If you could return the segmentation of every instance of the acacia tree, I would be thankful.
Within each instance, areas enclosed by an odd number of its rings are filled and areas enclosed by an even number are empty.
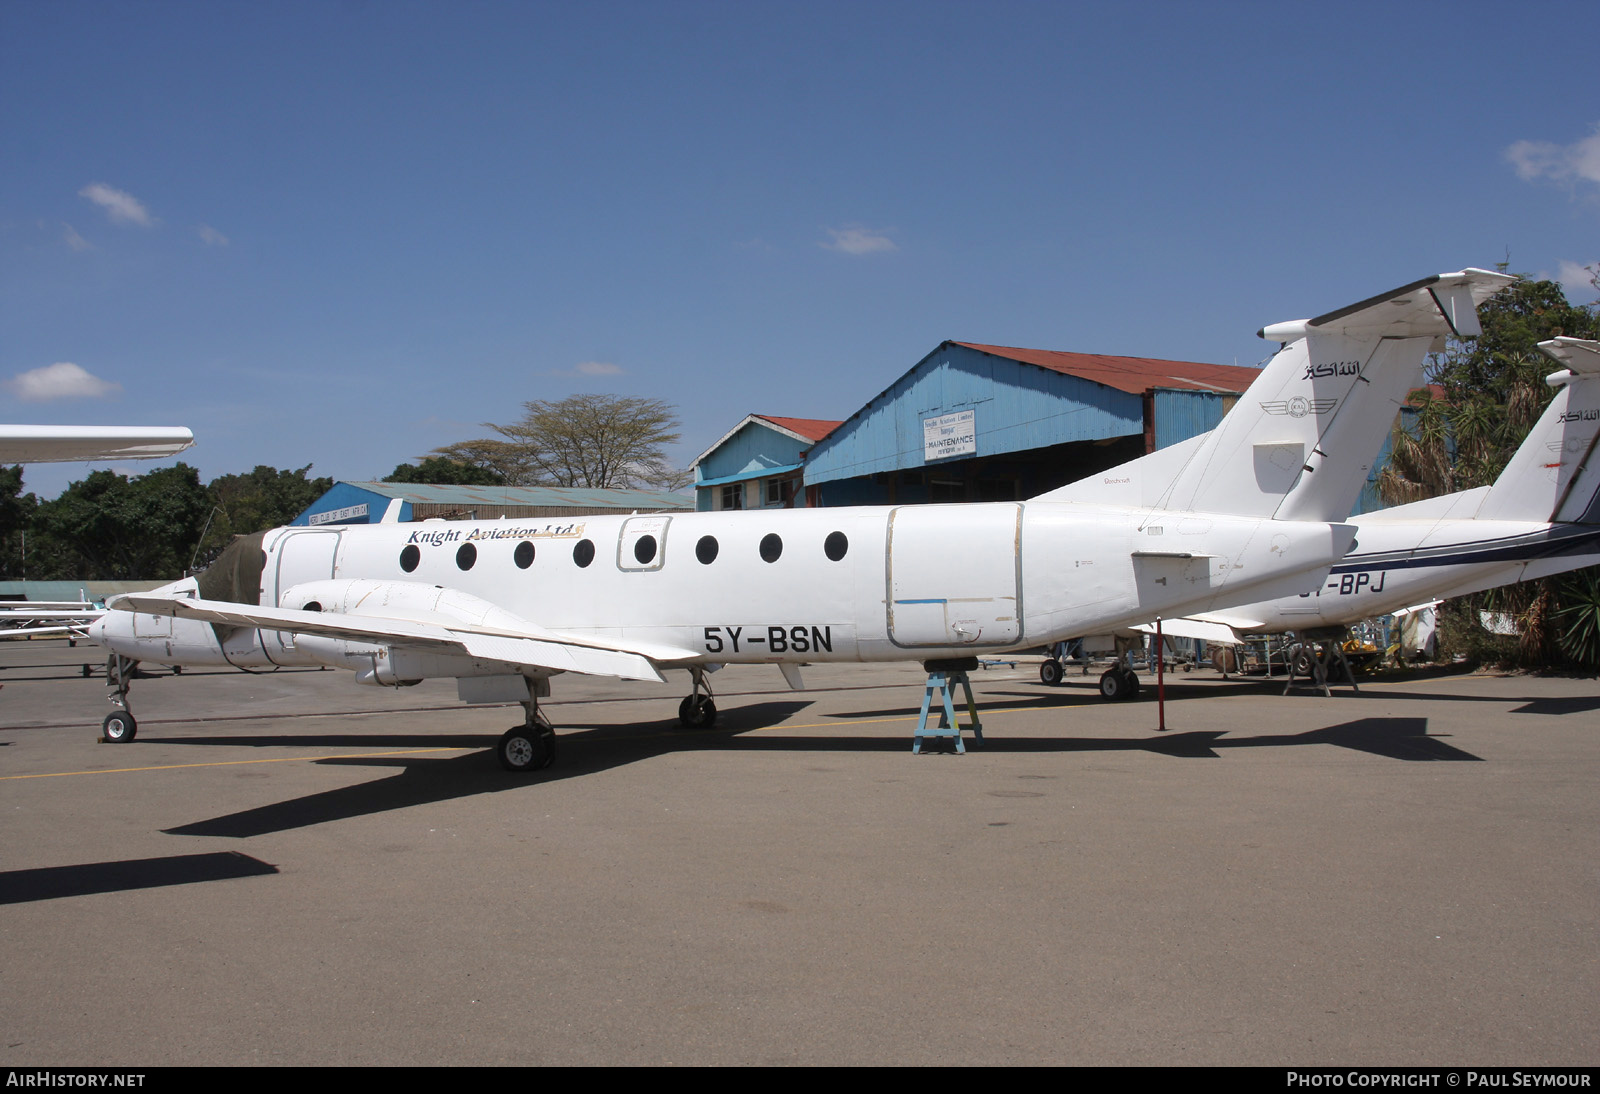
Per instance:
[[[1557,282],[1524,279],[1506,287],[1478,309],[1483,334],[1469,341],[1453,340],[1429,368],[1429,379],[1442,389],[1443,397],[1424,399],[1412,429],[1395,429],[1390,463],[1380,474],[1377,487],[1387,503],[1399,504],[1494,483],[1555,393],[1542,380],[1557,367],[1537,349],[1537,342],[1560,336],[1600,338],[1600,307],[1571,305]],[[1459,629],[1469,633],[1474,647],[1487,647],[1477,623],[1478,607],[1514,615],[1520,624],[1515,660],[1539,667],[1557,659],[1557,650],[1588,668],[1600,662],[1600,584],[1589,570],[1501,588],[1453,601],[1447,610]]]
[[[680,487],[687,477],[667,462],[663,449],[680,439],[675,408],[661,400],[582,393],[559,401],[534,400],[524,403],[524,416],[517,422],[505,425],[485,423],[503,438],[468,441],[434,450],[435,455],[492,469],[513,485],[544,485],[587,488]]]

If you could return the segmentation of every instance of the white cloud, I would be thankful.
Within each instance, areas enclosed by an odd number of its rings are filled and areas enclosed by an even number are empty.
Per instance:
[[[1574,304],[1586,303],[1594,299],[1597,294],[1591,280],[1594,276],[1596,268],[1600,268],[1600,263],[1592,262],[1586,265],[1562,259],[1555,279],[1562,284],[1567,299]]]
[[[69,398],[103,398],[122,391],[120,385],[99,379],[75,363],[58,362],[53,364],[24,372],[5,382],[5,386],[18,400],[26,402],[39,402]]]
[[[147,227],[152,227],[156,223],[144,205],[130,194],[116,189],[104,183],[97,183],[87,185],[79,191],[79,195],[102,207],[114,223],[129,223]]]
[[[197,226],[198,235],[208,246],[227,246],[230,242],[229,238],[209,225],[203,223]]]
[[[597,361],[587,361],[577,364],[573,369],[552,369],[546,374],[552,376],[572,378],[616,376],[624,374],[625,370],[621,367],[613,363]]]
[[[62,226],[64,230],[63,240],[70,249],[76,252],[80,252],[92,249],[92,245],[87,241],[69,224],[63,222]]]
[[[848,225],[842,228],[831,228],[825,229],[831,237],[830,241],[818,244],[824,248],[854,255],[894,251],[898,249],[895,243],[890,239],[885,230],[869,229],[859,225]]]
[[[1517,141],[1506,149],[1505,156],[1514,166],[1519,177],[1527,181],[1546,177],[1559,182],[1571,182],[1579,180],[1600,184],[1600,123],[1592,134],[1569,145],[1561,145],[1546,141]]]

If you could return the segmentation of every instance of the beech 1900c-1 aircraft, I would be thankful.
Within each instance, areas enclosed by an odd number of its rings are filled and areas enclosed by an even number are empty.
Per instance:
[[[1564,367],[1545,379],[1558,391],[1494,484],[1353,517],[1359,546],[1337,564],[1321,586],[1299,595],[1237,607],[1195,618],[1163,621],[1163,633],[1237,644],[1241,633],[1297,633],[1307,640],[1337,639],[1351,623],[1457,596],[1573,570],[1600,562],[1600,465],[1591,466],[1600,437],[1600,341],[1562,337],[1539,344],[1540,350]]]
[[[500,762],[518,772],[545,767],[554,755],[554,732],[538,707],[553,675],[566,671],[659,681],[661,668],[688,669],[693,686],[679,713],[687,725],[708,725],[715,714],[704,673],[722,663],[777,663],[797,688],[801,662],[908,660],[951,663],[1164,617],[1192,615],[1314,588],[1353,544],[1347,517],[1384,433],[1419,376],[1424,355],[1447,335],[1477,333],[1476,305],[1513,279],[1487,271],[1467,270],[1426,279],[1321,317],[1265,328],[1262,336],[1286,343],[1214,431],[1025,502],[723,512],[539,521],[513,520],[280,529],[237,542],[205,573],[151,593],[120,597],[89,635],[124,657],[172,664],[325,665],[352,669],[363,684],[401,685],[432,677],[456,678],[463,701],[522,703],[526,718],[499,741]],[[103,739],[130,740],[137,729],[120,687]]]

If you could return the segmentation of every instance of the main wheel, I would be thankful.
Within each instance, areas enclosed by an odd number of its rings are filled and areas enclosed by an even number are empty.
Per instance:
[[[102,726],[102,740],[107,743],[125,743],[136,739],[137,725],[135,718],[128,711],[115,711],[105,717]]]
[[[684,728],[691,729],[709,728],[715,724],[718,710],[710,696],[692,696],[687,697],[680,703],[679,712],[680,725]]]
[[[1059,660],[1052,658],[1041,663],[1039,673],[1041,682],[1049,686],[1059,686],[1064,676],[1064,668]]]
[[[1126,697],[1127,682],[1122,670],[1118,668],[1112,668],[1103,673],[1099,682],[1099,689],[1103,698],[1109,701],[1117,701]]]
[[[528,773],[549,767],[554,760],[555,750],[555,736],[553,730],[542,727],[535,729],[525,726],[517,726],[507,731],[501,738],[497,747],[497,755],[502,767],[511,772]]]

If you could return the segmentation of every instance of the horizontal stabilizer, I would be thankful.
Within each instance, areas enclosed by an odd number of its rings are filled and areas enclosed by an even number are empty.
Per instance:
[[[1236,645],[1242,641],[1237,631],[1229,625],[1191,618],[1163,619],[1160,625],[1163,638],[1190,638],[1221,645]],[[1141,624],[1132,629],[1151,635],[1156,633],[1156,624]]]
[[[1562,364],[1573,373],[1588,375],[1600,374],[1600,341],[1567,337],[1560,337],[1537,344],[1538,348],[1546,355]]]
[[[1258,332],[1258,336],[1272,341],[1291,342],[1315,332],[1336,333],[1359,337],[1434,337],[1448,335],[1473,338],[1480,332],[1475,307],[1516,280],[1514,276],[1473,268],[1426,278],[1308,320],[1299,320],[1269,325]]]

